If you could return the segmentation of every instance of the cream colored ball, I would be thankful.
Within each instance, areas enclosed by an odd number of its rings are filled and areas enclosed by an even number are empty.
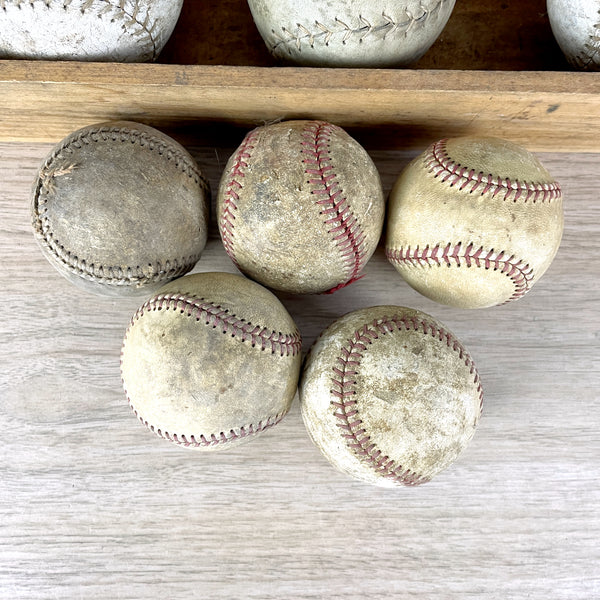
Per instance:
[[[128,62],[152,61],[157,58],[170,36],[178,20],[184,0],[1,0],[0,5],[0,58],[93,61]]]
[[[518,299],[528,292],[549,267],[559,247],[563,229],[563,206],[560,186],[531,152],[511,142],[495,138],[467,137],[437,141],[408,165],[396,181],[389,198],[386,249],[388,259],[411,286],[432,300],[458,308],[485,308]]]
[[[320,335],[307,356],[300,384],[301,414],[311,439],[333,466],[356,479],[382,486],[417,485],[428,481],[455,461],[473,437],[481,412],[483,393],[476,367],[469,353],[444,325],[422,312],[398,306],[378,306],[354,311],[337,320]]]
[[[443,30],[454,8],[455,0],[408,0],[404,2],[391,2],[387,0],[258,0],[248,0],[255,23],[269,50],[276,58],[302,65],[336,67],[390,67],[407,65],[419,59],[431,46]]]
[[[121,357],[121,370],[124,387],[130,406],[141,421],[157,435],[181,446],[202,450],[223,450],[252,439],[274,426],[287,414],[296,393],[301,362],[301,337],[289,313],[273,294],[261,286],[240,276],[224,273],[201,273],[183,277],[168,284],[140,307],[133,317],[124,338]]]

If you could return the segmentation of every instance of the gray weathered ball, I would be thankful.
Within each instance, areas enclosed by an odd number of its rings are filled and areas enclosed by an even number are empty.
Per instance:
[[[0,58],[127,62],[155,61],[171,34],[180,15],[183,0],[1,0],[0,5]]]
[[[547,0],[547,9],[551,27],[555,38],[569,63],[578,69],[593,71],[600,70],[600,0]]]
[[[253,279],[273,289],[295,293],[318,293],[336,290],[360,278],[364,267],[376,248],[381,234],[385,210],[385,203],[379,174],[372,160],[362,146],[341,128],[326,122],[297,120],[268,125],[251,131],[227,163],[221,181],[217,199],[219,229],[226,251],[239,269]]]
[[[122,121],[88,126],[72,133],[53,148],[39,169],[32,191],[32,217],[35,236],[46,258],[67,279],[85,290],[102,295],[116,296],[147,295],[168,281],[191,270],[200,257],[206,243],[210,193],[208,185],[190,154],[177,142],[158,130],[138,123]]]
[[[416,61],[429,49],[445,27],[455,4],[455,0],[407,0],[403,2],[391,2],[387,0],[263,0],[248,0],[255,23],[269,50],[276,58],[302,65],[330,67],[390,67],[407,65]]]
[[[332,465],[351,476],[369,483],[383,486],[414,485],[426,482],[453,462],[473,437],[482,408],[482,389],[476,367],[469,353],[446,327],[423,312],[396,306],[376,306],[352,312],[334,322],[318,338],[307,356],[300,384],[301,412],[310,437]]]
[[[121,364],[123,384],[131,407],[142,422],[158,435],[179,445],[205,450],[226,449],[252,438],[278,423],[288,411],[296,393],[301,361],[301,339],[293,320],[279,300],[270,292],[258,284],[240,276],[224,273],[201,273],[183,277],[168,284],[140,307],[133,317],[123,342]]]
[[[386,243],[387,257],[408,284],[432,300],[459,308],[486,308],[518,299],[528,292],[550,266],[559,247],[563,229],[563,204],[560,186],[533,153],[514,143],[497,138],[465,137],[437,141],[409,164],[398,178],[389,196]]]

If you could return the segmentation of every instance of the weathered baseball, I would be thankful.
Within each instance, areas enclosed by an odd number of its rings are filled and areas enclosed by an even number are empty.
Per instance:
[[[386,252],[389,260],[412,287],[435,301],[460,308],[480,308],[493,306],[522,297],[550,266],[560,244],[563,227],[562,197],[560,187],[533,154],[513,143],[501,139],[466,137],[439,141],[433,144],[404,170],[393,187],[389,198]]]
[[[62,275],[75,284],[96,294],[116,296],[147,294],[193,268],[206,244],[210,190],[195,161],[181,145],[160,131],[138,123],[122,121],[88,126],[72,133],[54,147],[39,169],[32,191],[32,216],[35,236],[46,258]]]
[[[307,66],[360,67],[387,67],[407,65],[419,59],[431,46],[443,30],[453,9],[456,0],[407,0],[403,2],[391,2],[387,0],[270,0],[248,0],[256,26],[270,51],[276,58]]]
[[[123,384],[131,407],[142,422],[158,435],[179,445],[206,450],[226,449],[252,438],[278,423],[288,411],[296,393],[301,362],[301,339],[293,320],[278,299],[262,286],[238,275],[223,273],[204,273],[185,276],[168,284],[140,307],[133,317],[123,342],[121,364]]]
[[[335,290],[359,278],[365,265],[375,250],[381,234],[385,210],[385,203],[378,171],[366,151],[340,127],[322,121],[289,121],[257,128],[249,133],[227,164],[221,180],[217,201],[219,229],[226,251],[239,269],[248,276],[273,289],[297,293],[318,293]]]
[[[130,62],[152,61],[156,59],[174,29],[184,0],[0,0],[0,58]]]
[[[314,443],[334,466],[357,479],[381,486],[414,485],[426,482],[454,461],[473,437],[482,408],[482,388],[473,360],[454,335],[435,319],[419,311],[395,306],[377,306],[349,313],[328,327],[317,340],[308,354],[300,382],[301,412],[307,429]]]
[[[547,9],[551,27],[555,38],[568,61],[577,69],[595,71],[600,70],[600,0],[547,0]]]

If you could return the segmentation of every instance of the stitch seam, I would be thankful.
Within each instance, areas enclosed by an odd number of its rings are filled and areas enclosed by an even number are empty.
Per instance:
[[[200,258],[201,252],[185,257],[157,261],[144,267],[139,265],[126,267],[98,265],[81,258],[69,251],[52,233],[52,224],[48,215],[47,196],[53,193],[56,178],[69,173],[78,167],[76,163],[68,161],[68,155],[74,155],[73,148],[78,149],[88,144],[100,142],[115,141],[136,143],[143,147],[147,146],[150,151],[155,151],[169,161],[174,161],[175,167],[187,175],[208,194],[209,188],[208,183],[197,168],[174,146],[155,136],[123,127],[105,127],[93,130],[87,130],[63,142],[46,161],[40,170],[34,194],[34,219],[33,226],[41,242],[55,258],[69,270],[88,279],[111,285],[128,285],[132,283],[143,285],[179,276],[190,270]]]
[[[361,14],[355,16],[357,25],[353,26],[335,17],[333,24],[328,25],[315,20],[313,25],[307,25],[296,23],[297,31],[295,32],[282,25],[280,34],[274,29],[270,30],[275,39],[271,46],[271,51],[275,53],[281,47],[285,48],[291,54],[294,47],[298,51],[302,50],[303,43],[307,43],[312,49],[317,41],[321,41],[326,46],[340,37],[340,43],[344,45],[354,37],[358,38],[358,43],[362,43],[369,38],[374,39],[386,40],[387,35],[400,31],[406,36],[414,29],[422,25],[435,15],[439,13],[446,0],[439,0],[433,8],[427,9],[421,4],[421,13],[415,14],[405,8],[403,18],[395,18],[387,14],[384,9],[381,15],[382,22],[373,23]]]
[[[448,243],[445,247],[439,244],[430,248],[429,244],[425,248],[415,247],[386,248],[386,255],[389,261],[406,267],[431,267],[435,266],[460,267],[464,265],[468,268],[474,266],[478,268],[492,269],[506,275],[512,282],[514,286],[514,291],[512,295],[506,302],[517,300],[530,290],[534,276],[534,270],[528,264],[512,255],[508,256],[504,251],[485,250],[482,246],[478,248],[473,244],[469,244],[463,249],[463,244],[460,242],[454,245]]]
[[[262,419],[256,424],[247,424],[225,432],[189,436],[161,430],[141,417],[131,400],[122,374],[124,349],[131,327],[146,313],[158,310],[169,310],[178,311],[186,316],[220,331],[224,334],[230,333],[232,337],[238,337],[243,342],[249,341],[253,347],[260,347],[261,352],[271,348],[271,354],[278,354],[282,357],[295,356],[301,352],[302,341],[299,333],[285,334],[273,331],[269,332],[267,328],[255,325],[230,313],[220,305],[207,301],[203,298],[188,297],[182,294],[159,294],[144,303],[132,317],[121,350],[121,379],[130,408],[141,422],[158,436],[185,447],[209,447],[227,443],[260,433],[274,426],[282,420],[287,411]]]
[[[235,155],[233,165],[229,171],[229,180],[226,187],[219,223],[222,239],[225,250],[237,268],[240,268],[235,255],[234,242],[234,229],[237,209],[241,191],[244,187],[242,181],[246,174],[246,170],[248,167],[248,160],[250,159],[258,138],[258,130],[256,129],[247,134]]]
[[[334,410],[333,414],[349,449],[379,475],[402,485],[413,486],[427,482],[430,479],[404,467],[383,453],[371,439],[370,435],[363,425],[357,400],[356,379],[364,354],[372,343],[384,335],[405,330],[419,332],[446,343],[449,348],[458,354],[459,359],[463,360],[473,378],[479,398],[479,411],[477,420],[481,414],[483,405],[483,391],[478,372],[472,359],[464,347],[447,331],[433,323],[416,317],[411,318],[395,316],[378,318],[355,331],[353,335],[342,348],[333,369],[331,394],[336,398],[330,402]]]
[[[539,183],[514,180],[490,174],[479,173],[452,160],[447,150],[447,139],[443,139],[431,145],[423,158],[425,168],[437,178],[453,187],[471,194],[479,191],[480,195],[491,193],[494,197],[499,196],[505,201],[511,200],[515,202],[550,202],[561,199],[561,188],[557,182],[547,183]]]
[[[129,11],[125,9],[125,0],[118,0],[114,3],[110,0],[86,0],[79,10],[83,15],[87,10],[95,9],[100,18],[112,11],[115,18],[124,21],[123,28],[137,28],[131,35],[140,38],[144,38],[146,44],[151,48],[151,60],[155,60],[158,56],[157,43],[153,36],[157,24],[156,19],[150,24],[150,15],[147,11],[145,18],[141,19],[140,15],[142,7],[140,0],[133,0],[133,10]],[[74,0],[60,0],[53,2],[49,0],[0,0],[0,9],[6,12],[7,6],[16,6],[20,11],[23,5],[28,5],[34,10],[36,2],[40,2],[48,9],[53,8],[53,4],[67,10]],[[100,8],[99,4],[105,4],[104,8]]]
[[[575,66],[580,69],[586,69],[592,64],[598,66],[600,61],[598,56],[600,52],[600,23],[593,23],[593,30],[589,35],[588,39],[584,44],[582,49],[577,55],[573,57],[572,61]],[[600,17],[600,8],[597,13]]]
[[[308,182],[313,188],[310,193],[318,197],[315,203],[319,208],[324,223],[327,228],[327,233],[331,235],[341,255],[343,266],[348,273],[346,281],[329,291],[331,293],[363,277],[359,275],[364,265],[366,253],[364,247],[365,235],[357,218],[354,214],[338,180],[329,147],[332,133],[339,130],[337,126],[324,122],[317,121],[309,123],[303,133],[302,150],[305,173],[309,178]]]

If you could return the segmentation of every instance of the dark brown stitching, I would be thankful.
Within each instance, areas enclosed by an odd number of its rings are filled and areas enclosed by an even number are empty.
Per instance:
[[[460,267],[464,265],[468,268],[474,266],[478,268],[492,269],[506,275],[512,282],[515,288],[513,294],[506,302],[518,299],[528,292],[531,287],[534,276],[534,270],[526,263],[513,255],[509,256],[503,251],[486,250],[482,247],[478,248],[472,244],[467,245],[463,251],[463,243],[453,244],[449,243],[443,247],[439,244],[433,247],[427,246],[423,248],[401,247],[396,249],[386,247],[386,256],[390,262],[409,267],[430,267],[434,266]]]
[[[73,148],[78,149],[88,144],[108,141],[136,143],[174,162],[175,167],[191,178],[208,194],[209,184],[195,165],[176,147],[168,144],[160,138],[144,132],[121,127],[106,126],[96,129],[87,129],[76,136],[67,138],[48,158],[40,170],[34,193],[33,208],[34,216],[33,227],[43,245],[69,270],[92,281],[98,281],[110,285],[144,285],[170,279],[184,274],[192,268],[200,258],[201,253],[167,260],[144,266],[139,265],[126,267],[97,265],[80,258],[67,249],[61,242],[54,237],[45,198],[54,192],[54,179],[76,169],[79,165],[67,161],[74,152]],[[151,272],[144,271],[149,267]]]
[[[508,178],[503,178],[470,169],[452,160],[447,151],[447,138],[430,145],[423,159],[426,168],[436,178],[440,177],[442,182],[471,194],[477,191],[482,195],[489,192],[495,197],[503,194],[503,200],[508,200],[526,202],[549,202],[561,199],[561,188],[557,182],[547,183],[524,182],[517,180],[512,181]]]
[[[122,384],[130,407],[139,420],[155,434],[174,443],[188,447],[208,447],[227,443],[257,434],[270,428],[280,422],[287,413],[286,411],[259,421],[257,425],[249,424],[239,426],[239,433],[233,429],[215,434],[192,436],[187,437],[183,434],[178,434],[161,430],[142,418],[133,404],[127,390],[123,375],[123,358],[125,346],[131,327],[146,313],[158,310],[172,310],[196,319],[196,321],[220,330],[224,334],[231,333],[231,337],[238,337],[243,342],[249,341],[253,347],[259,347],[262,352],[271,346],[271,354],[279,353],[281,357],[298,355],[301,351],[302,341],[299,333],[285,334],[273,331],[269,333],[266,328],[254,325],[229,313],[219,305],[205,300],[178,294],[159,294],[144,303],[132,317],[121,349],[120,363]]]
[[[251,156],[251,152],[255,147],[258,136],[258,128],[247,134],[235,155],[233,165],[228,173],[229,179],[225,191],[219,224],[224,248],[236,267],[240,268],[235,255],[234,246],[234,237],[233,232],[236,218],[235,213],[238,208],[239,194],[243,187],[242,179],[245,177],[245,171],[248,166],[248,161]]]
[[[336,364],[333,368],[332,385],[330,392],[335,398],[331,403],[339,427],[349,449],[374,470],[376,474],[400,484],[412,486],[427,482],[429,478],[418,474],[398,464],[379,450],[363,425],[357,400],[356,379],[362,359],[369,346],[383,335],[403,331],[416,331],[442,341],[463,360],[473,378],[479,397],[479,419],[483,404],[483,391],[478,373],[474,363],[466,349],[447,331],[432,322],[421,319],[416,316],[411,318],[395,315],[373,320],[355,331],[353,335],[342,348]]]
[[[151,47],[151,60],[155,60],[158,55],[157,43],[154,37],[154,31],[156,27],[156,19],[151,25],[149,13],[147,13],[143,21],[139,19],[142,5],[139,0],[134,0],[133,12],[128,12],[125,8],[123,0],[119,0],[118,4],[113,4],[111,0],[87,0],[78,10],[83,14],[88,10],[92,8],[99,8],[93,5],[98,2],[105,4],[105,8],[96,11],[99,18],[110,12],[114,12],[116,18],[124,21],[123,28],[138,27],[138,31],[132,32],[132,36],[145,36]],[[32,8],[35,8],[35,3],[39,2],[49,9],[55,4],[64,10],[69,8],[74,0],[57,0],[53,2],[50,0],[0,0],[0,10],[6,11],[7,7],[12,5],[19,9],[24,5],[28,5]]]
[[[337,126],[324,122],[315,121],[308,124],[303,132],[302,150],[305,172],[309,177],[308,183],[314,187],[310,193],[318,197],[316,204],[320,209],[320,214],[341,255],[344,267],[349,273],[345,282],[329,291],[335,291],[357,280],[364,265],[365,257],[364,243],[365,235],[357,218],[353,213],[336,175],[330,150],[332,132],[341,131]]]

